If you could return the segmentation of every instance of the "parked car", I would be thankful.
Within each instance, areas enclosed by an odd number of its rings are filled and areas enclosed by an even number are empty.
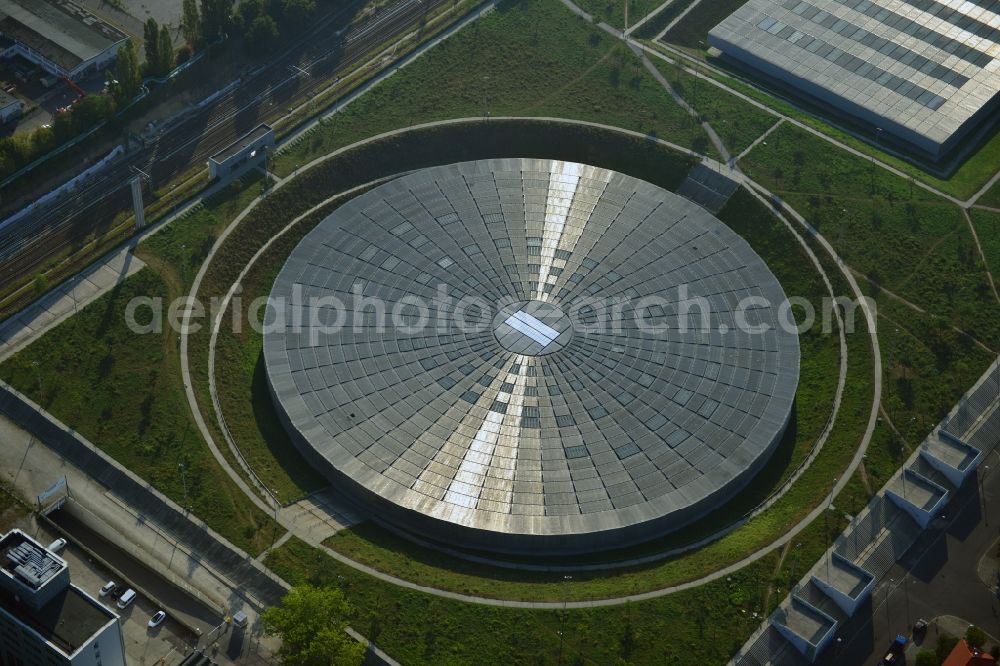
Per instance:
[[[63,538],[58,538],[51,543],[46,549],[53,553],[58,554],[62,552],[67,544],[67,541]]]
[[[112,589],[110,593],[111,598],[115,600],[120,598],[124,592],[126,588],[123,586],[116,584]]]
[[[908,642],[908,638],[902,635],[897,635],[887,651],[885,655],[879,663],[879,666],[897,666],[901,664],[905,664],[905,648]]]
[[[136,598],[137,594],[133,589],[130,588],[124,592],[119,599],[117,605],[118,609],[124,609],[128,607]]]
[[[160,610],[153,615],[147,623],[149,628],[155,628],[159,626],[164,622],[167,617],[167,615],[164,610]]]
[[[915,638],[921,638],[926,635],[928,627],[928,622],[923,618],[917,620],[913,627],[912,633]]]
[[[100,590],[99,595],[102,598],[107,596],[117,589],[117,585],[113,581],[109,581],[103,585]]]

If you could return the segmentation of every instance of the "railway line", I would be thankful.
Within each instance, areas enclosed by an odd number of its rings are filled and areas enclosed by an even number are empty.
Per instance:
[[[162,129],[140,149],[127,154],[89,182],[50,203],[45,208],[0,231],[0,276],[6,283],[38,272],[47,262],[84,243],[91,236],[108,232],[116,215],[131,208],[129,182],[137,168],[152,178],[146,189],[158,187],[200,163],[260,123],[276,120],[286,113],[286,109],[297,106],[371,55],[373,48],[412,29],[427,14],[446,0],[398,0],[362,23],[349,28],[333,29],[346,11],[357,10],[356,5],[326,19],[295,47],[243,76],[209,104],[194,109]]]

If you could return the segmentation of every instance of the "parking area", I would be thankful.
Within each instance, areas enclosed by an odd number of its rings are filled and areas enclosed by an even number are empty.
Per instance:
[[[36,65],[20,57],[15,57],[10,59],[0,61],[0,88],[24,102],[25,106],[25,114],[0,126],[3,136],[28,131],[40,126],[51,124],[54,115],[59,109],[68,107],[81,97],[81,93],[92,94],[101,92],[105,86],[105,72],[101,71],[95,72],[78,82],[71,84],[52,75]]]
[[[172,654],[178,658],[168,659],[166,663],[176,663],[187,646],[198,638],[171,617],[158,627],[152,629],[147,626],[149,619],[160,609],[142,594],[137,594],[135,600],[124,610],[117,608],[117,601],[110,596],[99,597],[100,589],[110,579],[127,588],[132,582],[119,579],[70,540],[61,555],[68,563],[72,582],[87,592],[121,617],[127,657],[132,663],[151,664]],[[40,542],[48,543],[60,536],[53,530],[40,523],[35,536]]]

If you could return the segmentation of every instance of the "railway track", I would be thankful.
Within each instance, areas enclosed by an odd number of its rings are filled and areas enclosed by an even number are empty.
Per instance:
[[[311,32],[308,39],[268,64],[258,68],[213,101],[166,128],[141,149],[122,158],[84,186],[52,202],[49,206],[0,232],[0,275],[6,283],[30,276],[54,259],[83,244],[89,237],[109,232],[116,216],[132,207],[128,183],[137,168],[150,175],[155,188],[190,169],[262,122],[273,121],[285,114],[287,108],[297,106],[366,58],[375,47],[410,30],[427,14],[446,0],[399,0],[358,26],[337,31],[331,28],[342,15],[333,16]]]

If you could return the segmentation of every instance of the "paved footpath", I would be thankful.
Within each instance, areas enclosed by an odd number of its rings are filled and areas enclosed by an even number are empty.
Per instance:
[[[4,360],[33,342],[48,330],[75,314],[79,310],[94,301],[114,286],[143,268],[145,264],[133,255],[131,245],[114,251],[90,265],[75,277],[58,286],[18,314],[0,322],[0,361]]]

